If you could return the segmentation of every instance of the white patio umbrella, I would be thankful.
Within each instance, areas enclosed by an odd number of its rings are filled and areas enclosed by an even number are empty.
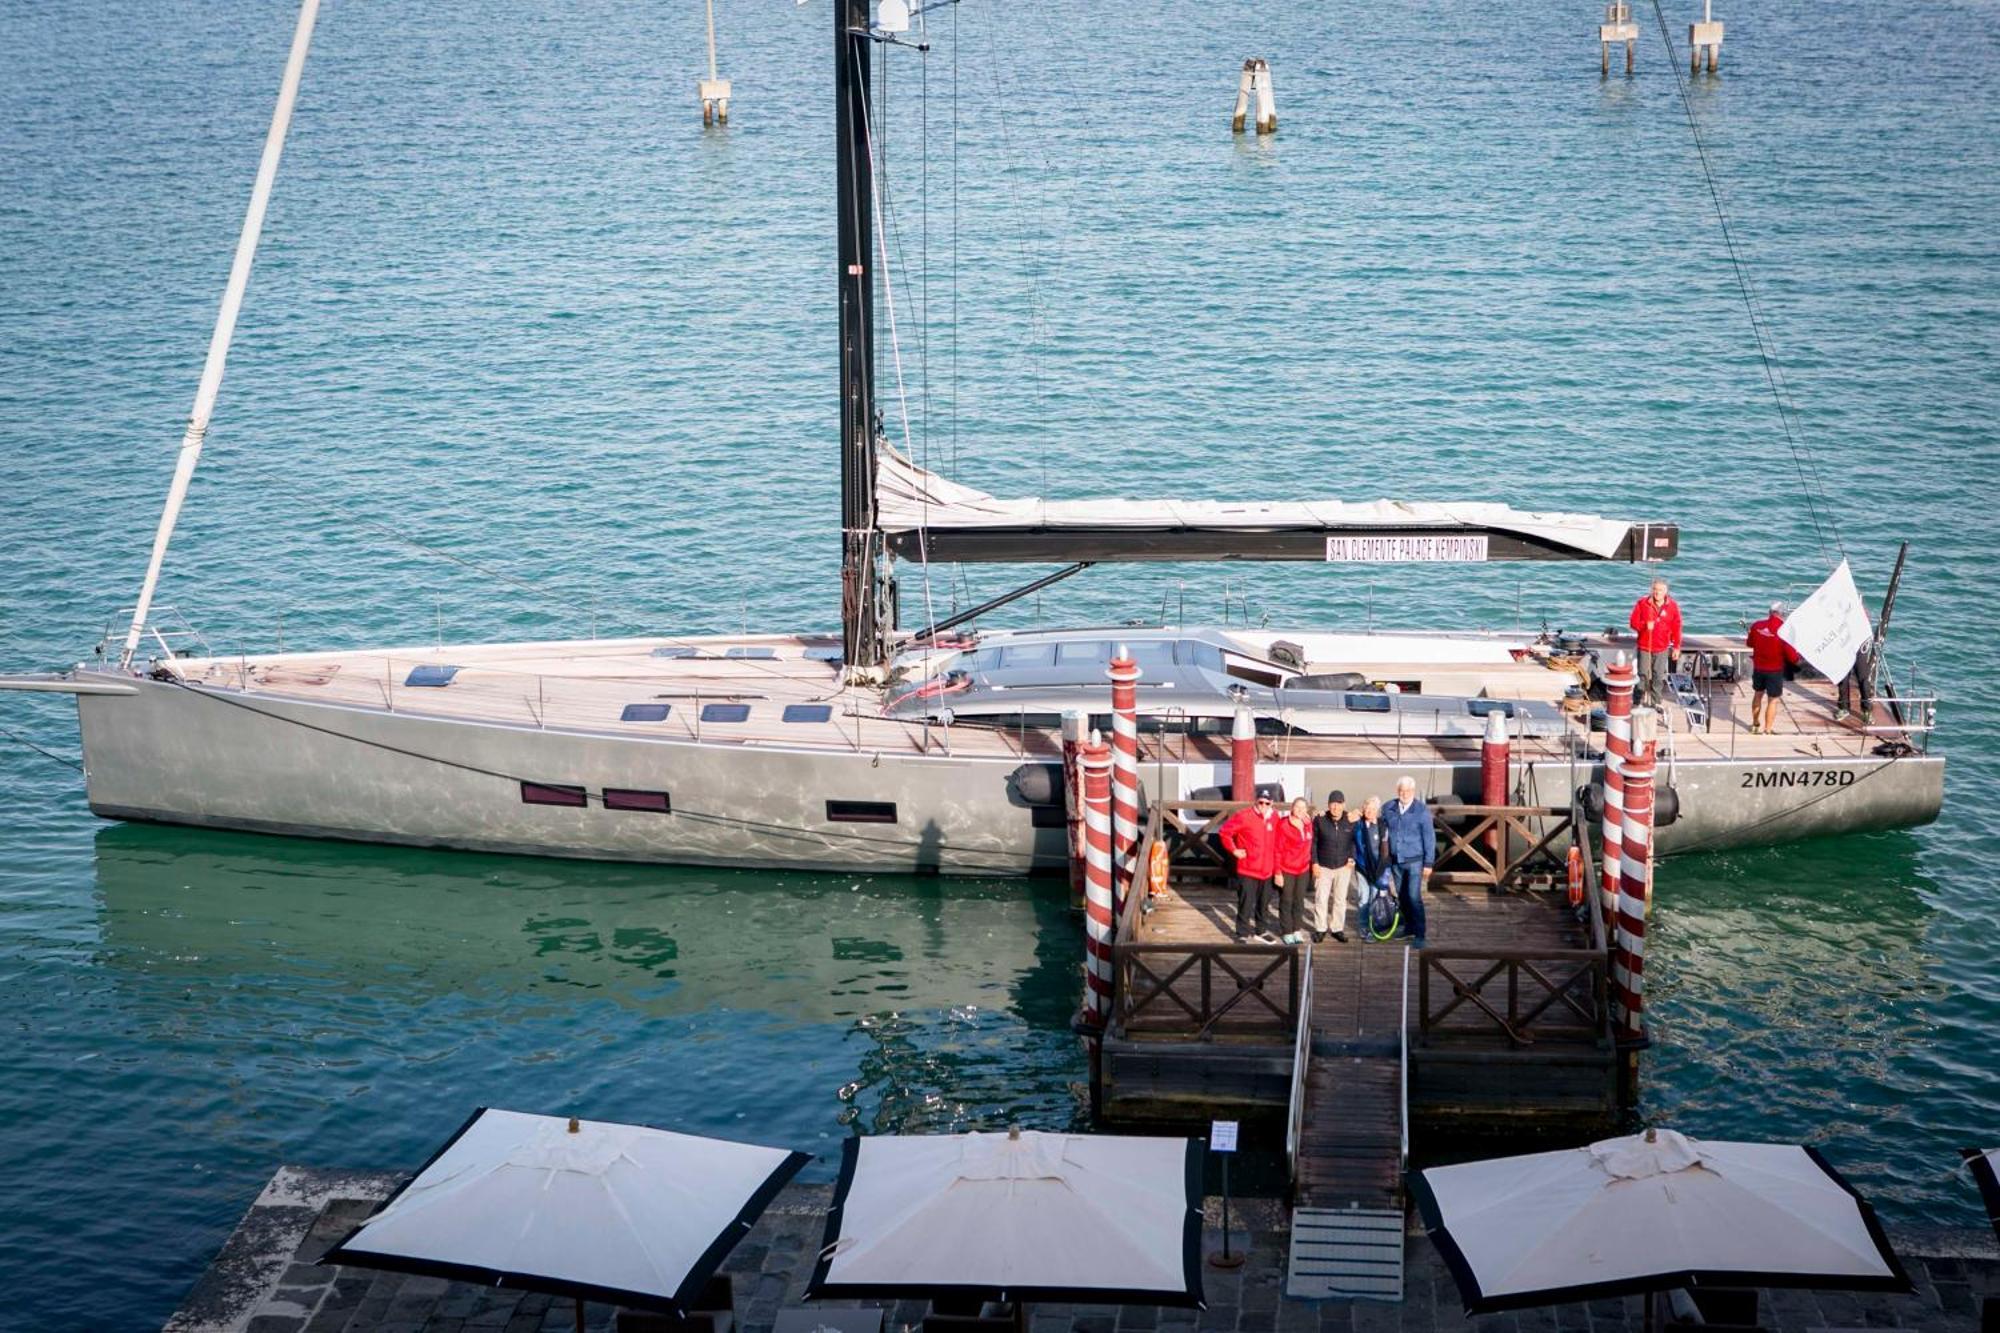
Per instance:
[[[1982,1149],[1962,1149],[1962,1154],[1980,1189],[1989,1217],[1997,1236],[2000,1236],[2000,1148]]]
[[[441,1276],[685,1314],[715,1270],[780,1189],[809,1158],[806,1154],[636,1126],[480,1108],[401,1189],[319,1262]]]
[[[1671,1130],[1648,1131],[1641,1136],[1612,1139],[1581,1148],[1426,1169],[1412,1178],[1418,1203],[1431,1236],[1458,1283],[1468,1314],[1687,1287],[1804,1287],[1908,1291],[1911,1285],[1871,1209],[1814,1149],[1792,1145],[1692,1140]]]
[[[809,1298],[957,1297],[988,1300],[1201,1305],[1201,1143],[1195,1139],[1012,1132],[997,1134],[849,1138],[823,1244],[807,1293]]]

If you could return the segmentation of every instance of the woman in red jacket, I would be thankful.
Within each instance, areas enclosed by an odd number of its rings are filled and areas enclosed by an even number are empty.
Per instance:
[[[1238,894],[1234,936],[1237,941],[1245,941],[1254,933],[1261,933],[1264,908],[1275,869],[1275,845],[1273,799],[1260,793],[1251,806],[1239,810],[1226,820],[1219,831],[1220,842],[1235,860],[1235,881]]]
[[[1283,943],[1295,945],[1305,941],[1301,918],[1303,902],[1311,877],[1313,841],[1312,811],[1308,802],[1301,798],[1293,801],[1287,814],[1275,821],[1275,863],[1277,875],[1279,920]]]

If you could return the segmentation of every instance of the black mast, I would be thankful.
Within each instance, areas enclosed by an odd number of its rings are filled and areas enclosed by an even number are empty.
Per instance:
[[[834,0],[836,109],[841,408],[842,579],[843,661],[850,666],[873,667],[883,660],[883,628],[878,622],[880,603],[877,568],[880,539],[876,529],[872,233],[873,183],[867,124],[871,76],[872,43],[867,0]]]

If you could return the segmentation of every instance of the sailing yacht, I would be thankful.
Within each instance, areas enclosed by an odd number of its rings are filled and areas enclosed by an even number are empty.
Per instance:
[[[1009,631],[975,627],[999,607],[1099,563],[1214,560],[1373,563],[1588,560],[1654,564],[1679,553],[1676,523],[1518,510],[1493,502],[1008,499],[957,484],[921,468],[884,438],[876,403],[875,295],[883,259],[867,116],[875,48],[898,37],[871,22],[865,0],[834,0],[843,588],[840,632],[446,645],[212,657],[152,613],[158,576],[212,408],[310,34],[317,0],[305,0],[245,228],[138,604],[118,650],[58,673],[0,677],[0,688],[70,693],[78,705],[90,809],[107,818],[445,848],[602,859],[867,871],[1014,874],[1063,867],[1069,852],[1060,738],[1065,713],[1107,725],[1109,659],[1121,649],[1139,663],[1140,775],[1146,799],[1199,795],[1227,787],[1230,728],[1247,707],[1258,731],[1259,777],[1291,795],[1384,791],[1406,773],[1435,801],[1480,798],[1479,738],[1495,711],[1512,724],[1516,803],[1567,808],[1596,781],[1603,761],[1603,672],[1632,642],[1612,635],[1355,633],[1323,628],[1156,625]],[[1776,733],[1751,732],[1746,649],[1732,636],[1695,636],[1665,708],[1658,848],[1662,854],[1927,823],[1941,808],[1944,759],[1929,748],[1933,702],[1883,689],[1860,717],[1837,717],[1829,681],[1802,680]],[[967,611],[908,631],[898,625],[897,562],[1051,564],[1054,572]]]

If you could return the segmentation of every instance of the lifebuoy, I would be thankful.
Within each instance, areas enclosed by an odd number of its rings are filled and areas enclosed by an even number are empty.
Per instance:
[[[1568,900],[1571,906],[1578,906],[1583,902],[1585,893],[1583,855],[1580,847],[1573,842],[1567,856],[1567,876]]]
[[[1163,894],[1168,887],[1170,855],[1164,842],[1155,842],[1150,850],[1148,868],[1148,881],[1149,895],[1156,896]]]

